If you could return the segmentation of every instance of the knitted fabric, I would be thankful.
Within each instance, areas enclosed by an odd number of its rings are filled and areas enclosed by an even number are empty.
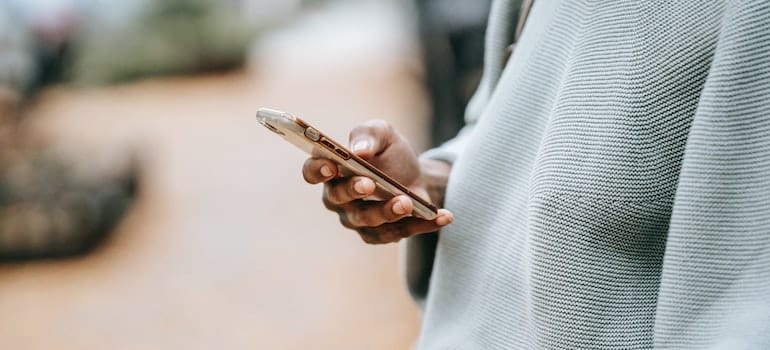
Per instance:
[[[410,238],[406,267],[413,296],[424,305],[424,319],[418,349],[669,349],[692,348],[729,349],[770,349],[770,1],[536,1],[512,58],[503,66],[503,51],[510,41],[518,10],[518,1],[495,1],[488,31],[485,76],[466,114],[468,125],[456,139],[422,156],[454,163],[446,196],[446,207],[455,213],[455,222],[440,233],[431,275],[415,274],[434,249]],[[430,278],[427,294],[414,287]]]

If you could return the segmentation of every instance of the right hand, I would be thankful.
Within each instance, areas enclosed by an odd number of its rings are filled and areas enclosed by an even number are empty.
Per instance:
[[[338,213],[343,226],[356,231],[366,243],[373,244],[392,243],[413,235],[435,232],[454,221],[452,215],[447,209],[440,209],[433,221],[412,217],[413,203],[407,196],[401,195],[390,198],[381,198],[375,194],[376,186],[371,178],[360,176],[348,176],[340,172],[335,162],[324,158],[313,157],[308,159],[303,166],[303,176],[307,182],[313,184],[324,183],[323,202],[328,209]],[[384,121],[375,120],[366,123],[352,130],[350,134],[350,150],[409,188],[413,193],[424,198],[429,198],[426,180],[422,177],[419,161],[408,143]]]

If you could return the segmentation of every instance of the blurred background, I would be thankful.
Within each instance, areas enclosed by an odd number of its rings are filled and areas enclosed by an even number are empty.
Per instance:
[[[452,137],[462,125],[463,108],[479,79],[489,1],[435,0],[130,0],[0,0],[0,349],[409,349],[419,332],[419,312],[410,299],[399,273],[398,246],[367,246],[320,205],[320,187],[306,186],[299,171],[306,156],[254,122],[256,109],[267,105],[302,117],[342,141],[357,123],[374,118],[388,119],[420,151]]]

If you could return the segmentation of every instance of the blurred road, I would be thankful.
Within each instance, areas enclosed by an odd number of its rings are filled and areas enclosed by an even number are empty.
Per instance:
[[[311,67],[277,59],[257,65],[263,69],[216,76],[160,79],[107,88],[91,89],[58,88],[47,91],[31,112],[39,131],[59,146],[94,163],[108,166],[133,149],[142,157],[142,191],[138,203],[106,245],[91,256],[73,260],[0,267],[0,348],[10,349],[407,349],[418,332],[418,315],[398,275],[397,246],[365,246],[355,234],[340,228],[335,215],[324,211],[320,202],[320,188],[304,184],[299,171],[305,156],[255,123],[255,110],[263,105],[283,109],[316,123],[325,132],[344,140],[350,127],[369,118],[389,119],[420,148],[424,148],[427,112],[423,92],[414,72],[414,55],[375,53],[376,59],[328,60]]]

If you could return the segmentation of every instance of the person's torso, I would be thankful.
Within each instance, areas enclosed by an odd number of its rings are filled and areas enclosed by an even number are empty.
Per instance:
[[[421,349],[466,348],[546,349],[557,348],[631,349],[651,347],[658,284],[670,213],[688,132],[716,45],[722,2],[685,2],[667,3],[627,1],[542,1],[535,4],[521,40],[489,100],[467,146],[454,165],[445,206],[454,212],[457,221],[441,233],[427,302]]]

